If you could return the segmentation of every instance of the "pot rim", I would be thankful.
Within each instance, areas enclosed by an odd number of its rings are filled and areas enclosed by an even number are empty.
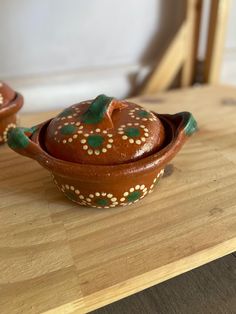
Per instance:
[[[114,180],[120,176],[125,176],[129,175],[136,176],[144,174],[153,170],[157,171],[162,169],[177,153],[183,145],[189,134],[186,133],[187,124],[192,116],[190,112],[181,112],[174,115],[164,114],[158,114],[153,112],[169,129],[171,132],[168,142],[162,149],[150,155],[134,161],[120,164],[108,165],[100,165],[76,163],[55,158],[47,152],[40,142],[40,138],[51,119],[40,124],[30,138],[38,147],[41,153],[35,154],[33,158],[37,160],[40,164],[54,174],[64,177],[78,177],[78,180],[97,181],[97,179]]]
[[[15,114],[20,110],[23,105],[23,97],[20,93],[16,92],[15,93],[15,97],[11,100],[5,105],[1,107],[0,108],[0,119],[3,119],[11,115]]]

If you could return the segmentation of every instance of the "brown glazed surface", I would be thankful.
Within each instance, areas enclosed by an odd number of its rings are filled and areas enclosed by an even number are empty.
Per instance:
[[[23,97],[19,94],[17,93],[6,84],[4,82],[0,81],[0,144],[2,144],[7,141],[7,133],[10,128],[12,128],[16,127],[16,121],[17,119],[16,114],[18,110],[22,107],[23,103]]]
[[[82,103],[78,110],[87,114],[77,115],[76,109],[77,105],[68,109],[56,118],[52,119],[30,129],[18,128],[9,130],[8,144],[15,151],[23,155],[34,159],[51,172],[54,182],[58,188],[66,197],[80,205],[101,208],[106,208],[129,205],[136,202],[152,192],[162,175],[166,164],[175,156],[189,136],[197,130],[196,122],[190,113],[184,112],[173,115],[158,114],[150,113],[151,120],[140,121],[136,119],[134,108],[145,111],[138,106],[128,102],[118,102],[107,98],[108,102],[100,117],[97,110],[103,102],[96,103],[95,117],[91,111],[87,112],[87,106],[90,102]],[[84,144],[79,137],[86,137],[83,131],[100,136],[111,134],[107,139],[113,139],[112,145],[105,153],[91,154],[94,159],[93,164],[88,153],[88,148],[83,148],[82,144],[87,146],[97,144],[95,140]],[[120,123],[126,124],[133,123],[129,127],[145,125],[150,135],[140,144],[128,140],[135,139],[136,131],[132,131],[126,139],[122,139],[123,134],[120,128]],[[141,145],[142,154],[137,156],[133,147],[138,151]],[[117,111],[113,116],[110,105],[114,106]],[[65,121],[72,121],[74,127],[68,127],[70,123]],[[127,162],[120,158],[124,154]],[[60,130],[65,126],[64,130],[61,135]],[[97,122],[101,123],[98,131]],[[55,151],[56,146],[62,147]],[[64,159],[72,157],[70,161]],[[80,162],[75,161],[78,157]],[[104,129],[108,133],[103,133]],[[113,160],[113,164],[109,164]]]
[[[97,123],[87,123],[83,122],[83,114],[88,110],[91,105],[92,101],[81,102],[66,109],[50,122],[48,126],[45,138],[45,145],[49,153],[53,156],[60,159],[73,162],[89,164],[97,164],[112,165],[137,160],[159,150],[164,140],[164,129],[161,122],[154,114],[135,104],[125,101],[112,100],[108,107],[104,117]]]

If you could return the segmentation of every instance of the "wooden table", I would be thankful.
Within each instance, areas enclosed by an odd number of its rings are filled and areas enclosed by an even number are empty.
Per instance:
[[[42,168],[34,161],[16,154],[5,146],[0,148],[0,309],[0,313],[84,313],[132,294],[225,255],[236,250],[236,89],[225,87],[204,87],[171,92],[137,99],[142,104],[161,113],[172,113],[185,110],[192,111],[199,123],[200,131],[191,138],[167,169],[166,174],[156,191],[140,202],[130,207],[102,210],[78,207],[63,197],[52,183],[49,173]],[[22,116],[21,125],[30,126],[54,115],[53,112]]]

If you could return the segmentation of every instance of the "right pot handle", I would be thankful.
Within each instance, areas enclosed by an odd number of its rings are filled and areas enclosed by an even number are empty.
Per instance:
[[[172,137],[169,144],[160,151],[160,155],[158,161],[158,166],[161,168],[175,156],[189,136],[190,136],[198,130],[197,123],[193,115],[189,112],[181,112],[172,115],[170,114],[162,114],[158,115],[158,117],[168,123],[168,121],[173,123],[169,124],[172,129],[170,132],[172,133]]]
[[[197,122],[196,121],[192,114],[193,113],[187,112],[182,112],[178,114],[181,116],[182,116],[183,122],[183,124],[184,132],[186,136],[190,136],[198,130]]]
[[[184,133],[185,136],[190,136],[198,130],[197,122],[196,121],[191,112],[179,112],[179,113],[173,114],[160,114],[159,117],[162,118],[162,117],[168,120],[173,122],[173,125],[176,133],[180,135],[180,133]]]
[[[38,125],[31,128],[26,128],[20,127],[12,128],[8,131],[7,136],[7,142],[9,147],[18,153],[30,158],[32,158],[38,160],[40,156],[42,156],[43,151],[41,149],[37,144],[33,142],[30,138],[33,134],[33,133],[37,131],[41,125],[41,124]]]

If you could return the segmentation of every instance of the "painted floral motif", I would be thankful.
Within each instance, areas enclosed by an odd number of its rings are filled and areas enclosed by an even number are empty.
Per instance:
[[[141,108],[136,107],[136,108],[130,110],[128,114],[129,114],[131,118],[133,118],[137,120],[146,121],[156,121],[157,119],[157,118],[152,112],[144,110],[145,109]]]
[[[123,193],[123,197],[119,198],[111,193],[107,192],[101,192],[97,191],[88,195],[83,195],[79,189],[72,185],[66,184],[59,185],[52,173],[52,177],[54,182],[58,188],[60,190],[71,200],[83,206],[87,206],[95,208],[113,208],[113,207],[129,205],[137,202],[144,197],[149,193],[153,192],[153,188],[157,185],[164,172],[163,168],[157,175],[154,179],[152,184],[149,189],[143,184],[132,187]]]
[[[93,194],[89,194],[89,197],[86,198],[87,205],[92,207],[99,208],[108,208],[117,206],[119,204],[116,197],[114,197],[114,195],[110,193],[102,192],[96,192]]]
[[[81,205],[90,206],[96,208],[110,208],[115,207],[119,204],[117,199],[113,194],[104,192],[100,192],[90,193],[86,198],[85,196],[81,194],[80,190],[75,188],[73,185],[64,184],[60,187],[54,177],[53,178],[54,182],[61,191],[71,200]]]
[[[108,149],[112,148],[113,142],[113,135],[104,130],[102,133],[101,129],[98,128],[94,130],[96,131],[90,131],[89,133],[85,133],[80,141],[83,146],[83,150],[85,150],[86,151],[88,155],[94,155],[92,154],[98,155],[102,153],[107,153]]]
[[[75,139],[79,140],[82,145],[83,150],[87,151],[88,155],[94,155],[92,154],[98,155],[102,153],[106,153],[108,149],[112,148],[113,140],[113,135],[109,133],[105,130],[103,131],[98,128],[87,133],[84,133],[84,125],[80,122],[65,122],[59,125],[54,133],[54,140],[60,143],[60,142],[64,144],[73,142]],[[63,136],[63,139],[60,137]]]
[[[123,206],[132,204],[137,202],[141,199],[145,197],[149,193],[151,193],[159,181],[164,172],[163,168],[154,179],[152,184],[149,189],[143,184],[132,187],[123,193],[122,197],[119,198],[111,193],[107,192],[101,192],[97,191],[88,195],[83,195],[79,189],[72,185],[66,184],[59,185],[53,176],[54,182],[61,191],[71,200],[81,205],[86,206],[97,208],[112,208],[118,206]]]
[[[135,203],[139,200],[143,198],[147,193],[147,188],[144,184],[142,185],[136,185],[136,186],[131,188],[127,191],[123,193],[123,197],[121,198],[120,199],[120,205],[124,206],[127,205],[134,203]]]
[[[7,135],[9,130],[13,128],[16,128],[16,124],[12,123],[11,123],[9,124],[8,124],[3,133],[3,137],[2,138],[3,142],[7,142]]]
[[[129,142],[129,143],[134,144],[140,145],[145,142],[146,142],[146,138],[150,137],[149,136],[149,132],[148,128],[144,125],[140,125],[139,123],[128,123],[124,125],[121,125],[118,129],[118,134],[122,135],[122,139]]]
[[[80,122],[66,122],[64,123],[59,125],[54,133],[55,137],[54,138],[58,143],[63,142],[61,143],[66,144],[68,141],[70,144],[73,140],[77,139],[78,135],[79,134],[83,133],[82,128],[83,130],[83,127]],[[61,137],[57,135],[62,135],[65,137],[62,139],[59,138]]]
[[[74,186],[66,184],[62,184],[61,187],[53,175],[52,173],[52,177],[54,182],[60,191],[62,191],[67,197],[67,198],[76,203],[80,205],[87,205],[86,201],[84,201],[85,196],[81,195],[80,190],[76,189]]]

